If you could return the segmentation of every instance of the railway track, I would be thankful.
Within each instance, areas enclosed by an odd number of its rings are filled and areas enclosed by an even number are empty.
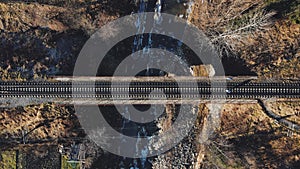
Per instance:
[[[300,131],[299,125],[278,117],[264,106],[263,99],[267,98],[286,99],[300,99],[300,80],[278,81],[268,81],[248,79],[224,80],[219,80],[211,81],[200,78],[193,82],[189,79],[183,79],[176,81],[169,79],[136,79],[132,81],[124,79],[113,80],[105,78],[102,80],[93,81],[85,80],[76,80],[40,82],[0,82],[0,107],[22,106],[30,104],[34,104],[44,102],[53,102],[61,104],[98,104],[102,105],[117,104],[167,104],[171,103],[180,104],[197,104],[204,100],[204,103],[213,99],[218,100],[255,100],[263,107],[266,114],[286,127],[293,126],[293,131]]]
[[[0,82],[0,98],[41,98],[45,99],[49,98],[74,99],[82,99],[91,98],[101,100],[108,100],[112,99],[117,100],[175,100],[216,99],[250,99],[273,98],[300,98],[300,81],[286,82],[271,82],[243,81],[219,81],[211,82],[203,80],[198,80],[195,82],[185,81],[183,80],[178,82],[172,81],[137,81],[129,82],[123,81],[117,82],[103,81],[89,82],[85,81],[67,82]]]

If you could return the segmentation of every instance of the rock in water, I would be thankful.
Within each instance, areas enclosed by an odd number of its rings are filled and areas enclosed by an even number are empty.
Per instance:
[[[2,20],[0,20],[0,30],[4,30],[4,26]]]
[[[212,65],[210,64],[206,64],[208,65],[194,65],[190,67],[190,71],[193,76],[200,77],[213,77],[215,75],[215,71]]]

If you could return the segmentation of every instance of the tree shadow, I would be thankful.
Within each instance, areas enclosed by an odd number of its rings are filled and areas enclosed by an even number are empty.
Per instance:
[[[230,140],[233,146],[233,151],[237,152],[238,155],[239,153],[239,158],[246,164],[248,164],[250,168],[255,166],[251,166],[246,160],[248,155],[252,155],[255,158],[254,161],[258,168],[265,167],[272,167],[285,169],[292,168],[295,166],[299,165],[299,161],[295,161],[292,163],[288,164],[287,165],[286,160],[290,156],[294,154],[299,154],[299,150],[297,151],[290,150],[290,152],[284,151],[283,149],[280,154],[274,149],[278,148],[271,144],[271,142],[280,139],[285,136],[282,134],[278,135],[276,134],[272,131],[260,131],[249,135],[244,135]],[[286,145],[287,147],[290,145]]]
[[[222,64],[224,68],[225,74],[227,76],[257,76],[257,74],[255,72],[251,71],[251,69],[247,67],[246,62],[241,59],[239,59],[231,57],[226,57],[222,58]]]
[[[272,3],[269,4],[265,9],[268,11],[276,11],[277,13],[274,17],[278,19],[286,17],[285,16],[285,15],[291,12],[293,12],[293,11],[297,6],[299,2],[300,1],[290,0],[279,0],[279,1]]]

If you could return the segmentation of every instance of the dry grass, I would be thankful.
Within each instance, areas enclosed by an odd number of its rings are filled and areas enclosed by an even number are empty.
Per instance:
[[[215,147],[218,147],[221,151],[223,155],[210,155],[212,156],[221,158],[221,160],[215,162],[226,167],[233,166],[237,168],[259,168],[263,167],[270,168],[296,167],[299,163],[300,158],[299,147],[300,135],[295,133],[291,135],[290,131],[283,128],[272,119],[265,115],[261,108],[258,104],[249,104],[243,105],[231,104],[227,104],[223,107],[221,128],[215,140]],[[297,106],[294,106],[293,110],[297,110]],[[229,158],[224,160],[224,156]],[[209,163],[215,163],[213,161]]]
[[[286,21],[278,21],[269,31],[257,33],[254,37],[248,37],[248,41],[252,44],[240,44],[241,53],[240,51],[241,58],[243,58],[252,70],[258,73],[258,75],[270,78],[300,78],[300,61],[299,63],[300,53],[299,47],[300,41],[299,42],[300,32],[300,25],[290,23]]]
[[[268,10],[274,10],[276,13],[283,13],[276,8],[270,8],[270,4],[278,2],[268,2],[261,0],[250,1],[224,0],[218,0],[210,2],[207,1],[197,0],[194,7],[190,22],[194,24],[202,30],[212,39],[212,43],[216,46],[220,53],[220,56],[233,56],[237,57],[246,63],[247,67],[260,76],[272,78],[300,78],[300,65],[299,61],[300,53],[299,46],[300,28],[300,24],[296,24],[287,18],[279,18],[277,14],[277,18],[271,17],[275,14],[272,12],[265,12]],[[290,9],[294,11],[298,9]]]
[[[22,108],[1,109],[0,114],[0,136],[3,141],[19,141],[23,140],[23,137],[26,136],[24,141],[37,141],[47,139],[54,139],[62,137],[76,137],[79,133],[74,130],[79,127],[79,123],[72,112],[68,108],[57,106],[52,105],[54,104],[40,104],[42,105],[29,106]]]

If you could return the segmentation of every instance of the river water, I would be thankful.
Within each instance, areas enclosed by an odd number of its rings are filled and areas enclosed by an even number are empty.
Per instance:
[[[125,58],[132,57],[144,58],[147,53],[148,55],[151,48],[166,50],[177,56],[189,66],[202,64],[201,60],[195,55],[195,53],[179,40],[169,37],[153,33],[147,34],[143,32],[144,29],[142,12],[156,12],[155,19],[156,21],[152,28],[154,33],[157,25],[159,28],[161,12],[165,12],[186,18],[187,13],[191,13],[191,2],[185,2],[178,0],[137,0],[138,10],[134,12],[142,14],[135,22],[136,30],[136,35],[123,40],[113,47],[106,55],[99,67],[97,76],[113,76],[116,69]],[[128,150],[132,154],[142,154],[141,158],[135,158],[122,157],[108,153],[102,154],[92,168],[100,168],[135,169],[152,168],[152,163],[156,157],[147,157],[149,154],[147,147],[141,147],[141,138],[149,138],[154,135],[158,135],[160,129],[157,126],[158,119],[166,115],[165,110],[157,119],[158,110],[161,110],[161,105],[140,105],[128,106],[124,105],[122,106],[118,106],[118,110],[115,106],[98,107],[108,123],[117,131],[122,135],[136,138],[136,143],[127,145],[131,147],[118,147],[119,149]],[[151,68],[151,63],[162,61],[165,58],[161,52],[160,56],[150,55],[149,66],[145,67],[143,71],[139,72],[134,76],[165,76],[167,72]],[[152,117],[156,117],[156,120],[146,123],[137,123],[132,120],[130,116],[132,108],[142,112],[148,111]],[[128,76],[128,72],[124,71],[123,74],[117,74],[123,76]],[[121,142],[126,143],[126,139],[120,138]],[[137,63],[133,63],[130,67],[135,67]],[[227,61],[231,63],[233,61],[229,60]],[[138,55],[130,55],[134,53]],[[219,75],[217,71],[215,75]],[[230,69],[234,67],[233,65]]]
[[[143,55],[149,52],[149,49],[156,48],[167,50],[177,55],[189,65],[200,64],[201,61],[192,58],[193,54],[190,50],[185,50],[185,46],[178,40],[168,37],[155,34],[144,34],[143,15],[140,16],[135,23],[137,31],[137,35],[126,39],[119,43],[109,51],[105,59],[102,62],[106,64],[100,64],[98,71],[98,76],[111,76],[118,65],[128,56],[133,53],[139,53],[133,57],[144,57]],[[152,135],[158,134],[159,129],[156,124],[158,122],[154,120],[154,121],[142,124],[131,121],[130,116],[131,108],[125,105],[118,108],[118,110],[113,106],[99,107],[106,117],[107,121],[118,131],[123,135],[132,137],[136,137],[136,146],[132,146],[132,153],[140,154],[144,157],[136,159],[125,157],[117,157],[113,155],[107,155],[111,157],[107,162],[112,164],[104,164],[106,157],[100,159],[102,162],[101,166],[104,168],[137,169],[152,168],[152,164],[151,164],[155,157],[147,158],[149,151],[146,147],[140,147],[141,142],[141,138],[150,137]],[[185,17],[185,13],[189,8],[189,3],[178,0],[139,0],[137,2],[138,8],[137,13],[150,12],[155,12],[155,18],[156,22],[153,26],[153,32],[155,32],[155,24],[160,24],[161,11],[176,15],[181,17]],[[165,76],[167,72],[155,69],[151,69],[151,63],[149,63],[149,67],[146,67],[144,71],[139,72],[136,76]],[[148,111],[153,117],[157,117],[157,110],[161,110],[162,105],[153,106],[147,105],[134,105],[133,107],[140,111]],[[150,62],[158,62],[164,57],[159,57],[150,55]],[[124,76],[126,76],[128,72],[124,71]],[[165,115],[164,111],[161,116]],[[125,147],[118,147],[121,149]],[[134,64],[130,66],[135,66]]]

